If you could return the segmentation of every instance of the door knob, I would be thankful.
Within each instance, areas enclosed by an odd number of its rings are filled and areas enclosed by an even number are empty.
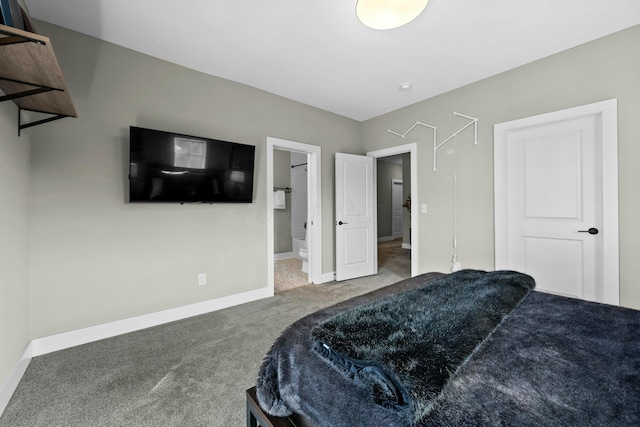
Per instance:
[[[348,223],[340,221],[339,220],[338,225],[348,224]]]
[[[587,230],[578,230],[578,232],[583,232],[588,233],[592,235],[595,235],[599,233],[599,230],[596,228],[592,227]]]

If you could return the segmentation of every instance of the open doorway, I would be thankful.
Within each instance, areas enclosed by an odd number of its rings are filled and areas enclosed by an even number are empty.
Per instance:
[[[273,214],[274,220],[274,293],[309,284],[308,271],[307,223],[308,219],[308,168],[307,153],[301,153],[289,150],[274,149],[273,156],[274,204]]]
[[[386,270],[397,275],[402,279],[411,277],[411,255],[410,250],[411,246],[410,229],[411,213],[409,209],[411,184],[410,175],[410,152],[383,157],[376,158],[377,216],[377,235],[378,271]]]
[[[307,276],[307,283],[321,283],[322,275],[322,216],[320,163],[321,151],[320,147],[293,141],[284,140],[267,136],[267,281],[268,287],[272,294],[276,291],[274,282],[276,253],[289,255],[293,258],[301,257],[301,245],[294,243],[304,241],[307,253],[306,271],[302,272],[302,265],[296,275]],[[300,203],[306,203],[306,212],[301,213],[302,218],[288,220],[279,215],[282,209],[276,209],[276,201],[279,205],[284,198],[285,211],[288,202],[291,207],[293,197],[302,199]],[[293,195],[294,188],[292,183],[287,185],[280,182],[276,186],[275,175],[284,180],[292,170],[298,175],[303,174],[306,178],[306,183],[297,185],[306,185],[306,193],[299,187],[297,194]],[[291,228],[285,240],[280,234],[276,243],[275,229],[277,220],[281,229],[283,220]],[[282,163],[283,157],[289,160]],[[286,239],[291,239],[291,243],[287,243]],[[297,229],[302,227],[302,231]]]
[[[412,143],[366,153],[375,158],[377,164],[375,178],[377,187],[376,196],[376,202],[378,213],[376,237],[378,242],[378,268],[386,269],[402,277],[412,277],[418,275],[418,242],[417,238],[418,226],[416,212],[413,208],[417,195],[417,143]],[[397,200],[399,191],[394,189],[393,185],[399,185],[400,181],[402,186],[401,237],[396,237],[398,232],[397,228],[398,214]],[[396,233],[394,236],[394,218],[396,222]],[[394,191],[396,199],[394,204]]]

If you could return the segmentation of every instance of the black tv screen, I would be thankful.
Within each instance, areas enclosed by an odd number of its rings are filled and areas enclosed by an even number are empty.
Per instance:
[[[130,202],[231,203],[251,203],[253,196],[253,182],[255,151],[255,146],[142,128],[130,126],[129,198]]]

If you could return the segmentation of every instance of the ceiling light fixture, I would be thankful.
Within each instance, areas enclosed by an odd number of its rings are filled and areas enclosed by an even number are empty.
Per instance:
[[[405,91],[411,90],[412,86],[412,84],[407,82],[406,83],[402,83],[399,87],[400,90]]]
[[[428,0],[358,0],[356,6],[356,15],[361,22],[368,27],[381,30],[397,28],[410,22],[420,15],[427,5]]]

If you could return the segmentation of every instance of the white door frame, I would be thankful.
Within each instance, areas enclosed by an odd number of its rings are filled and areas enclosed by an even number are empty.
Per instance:
[[[377,158],[386,157],[399,154],[410,153],[411,209],[411,277],[418,276],[419,245],[418,232],[418,212],[417,208],[418,192],[418,178],[417,155],[417,142],[407,144],[369,152],[365,155]],[[374,183],[377,182],[377,177],[376,162],[374,162]],[[377,207],[377,190],[374,194],[374,203]],[[377,236],[377,225],[376,227],[376,238]]]
[[[307,226],[307,245],[309,249],[309,257],[308,261],[309,267],[309,281],[315,284],[322,284],[322,223],[321,178],[321,147],[273,137],[267,137],[266,203],[267,207],[267,284],[272,296],[274,291],[274,224],[273,201],[273,158],[275,149],[306,153],[308,158],[308,216],[310,220]]]
[[[604,302],[619,305],[619,249],[618,204],[618,146],[617,123],[617,98],[605,101],[507,122],[494,125],[494,175],[495,227],[495,269],[508,268],[509,263],[507,226],[507,139],[509,131],[587,116],[599,116],[601,125],[600,134],[602,138],[601,166],[602,170],[602,209],[603,249],[602,253],[603,269]]]

